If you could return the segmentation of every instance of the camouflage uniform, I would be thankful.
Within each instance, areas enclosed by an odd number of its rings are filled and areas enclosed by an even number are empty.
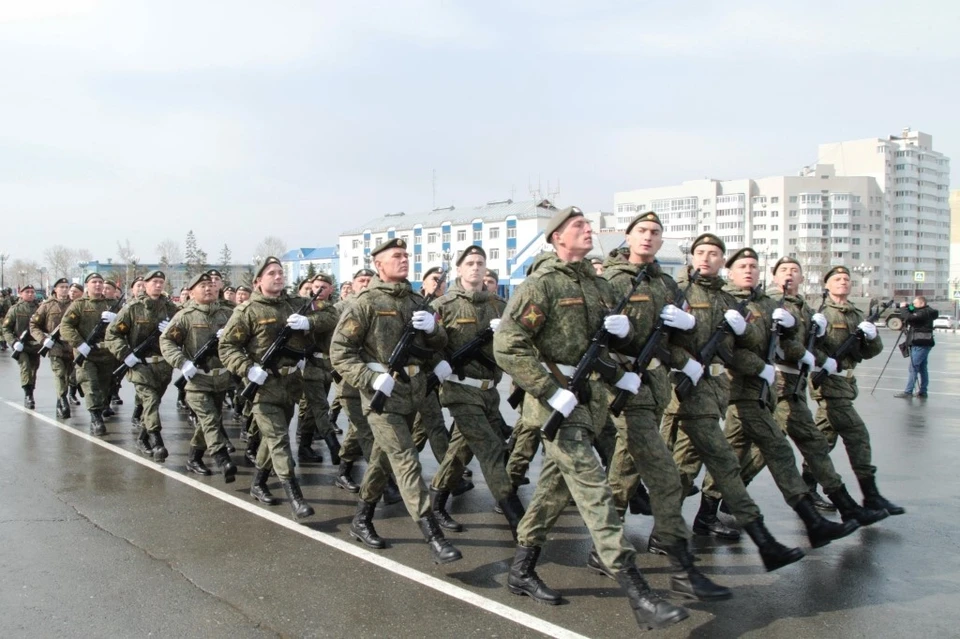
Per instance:
[[[332,463],[339,464],[339,454],[340,446],[329,419],[329,390],[333,380],[329,356],[332,331],[339,318],[339,313],[332,303],[318,301],[307,315],[313,319],[314,326],[309,336],[315,342],[308,350],[310,355],[302,372],[304,394],[300,401],[297,435],[301,459],[305,461],[315,461],[304,457],[305,449],[310,449],[314,439],[318,437],[326,441],[332,456]]]
[[[76,368],[77,384],[83,388],[87,410],[100,413],[107,405],[112,381],[112,373],[116,365],[116,360],[105,346],[102,342],[91,346],[91,354],[85,358],[83,364]],[[79,355],[78,347],[85,343],[98,324],[102,323],[101,314],[113,307],[115,301],[104,298],[92,298],[86,294],[71,303],[61,321],[61,340],[74,350],[74,356]]]
[[[527,475],[531,461],[536,454],[540,444],[540,424],[533,423],[523,419],[523,401],[516,408],[518,415],[513,431],[514,445],[508,458],[506,470],[513,486],[517,486],[529,483]],[[516,389],[515,384],[511,384],[511,389]]]
[[[31,335],[37,344],[42,344],[57,328],[70,304],[69,300],[59,301],[54,295],[41,304],[30,320]],[[64,406],[68,406],[66,397],[74,367],[72,351],[61,340],[56,340],[54,346],[47,354],[54,377],[56,392]]]
[[[426,395],[417,413],[413,426],[412,434],[417,450],[422,451],[429,440],[432,453],[438,462],[442,462],[446,455],[451,442],[451,435],[446,428],[440,400],[437,394],[430,393]]]
[[[4,317],[2,326],[4,338],[11,346],[20,340],[20,336],[26,331],[30,335],[30,319],[38,309],[38,303],[20,300],[17,304],[13,305]],[[38,352],[42,344],[29,336],[22,343],[24,348],[20,355],[18,360],[20,371],[20,383],[26,394],[32,396],[32,392],[36,385],[36,379],[40,358]]]

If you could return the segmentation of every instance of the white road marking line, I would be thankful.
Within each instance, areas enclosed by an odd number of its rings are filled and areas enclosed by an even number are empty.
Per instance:
[[[3,403],[10,407],[56,427],[68,433],[109,450],[143,466],[259,517],[408,579],[414,582],[546,635],[566,639],[589,639],[583,635],[528,614],[477,594],[466,589],[367,550],[356,543],[316,531],[244,500],[202,483],[183,474],[161,466],[143,457],[10,401],[3,399]]]

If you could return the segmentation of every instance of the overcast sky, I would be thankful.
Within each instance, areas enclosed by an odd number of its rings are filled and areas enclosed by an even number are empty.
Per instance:
[[[292,247],[332,245],[340,231],[387,212],[428,210],[434,203],[432,172],[436,171],[436,205],[472,206],[500,198],[530,199],[530,186],[560,187],[559,203],[610,211],[614,192],[705,177],[724,179],[789,174],[816,160],[817,143],[897,134],[905,125],[933,134],[935,149],[953,157],[952,185],[960,184],[960,120],[957,116],[960,2],[694,2],[466,0],[202,1],[0,0],[0,253],[40,260],[46,245],[62,244],[116,259],[116,241],[128,239],[143,261],[154,259],[159,239],[182,239],[191,228],[212,261],[225,242],[238,262],[248,260],[261,236],[277,235]]]

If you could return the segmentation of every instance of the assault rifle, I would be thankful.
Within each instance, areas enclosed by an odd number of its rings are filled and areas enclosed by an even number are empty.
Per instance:
[[[449,363],[454,373],[463,379],[463,368],[472,361],[476,361],[494,373],[497,368],[496,363],[482,351],[483,347],[492,340],[494,333],[493,329],[489,327],[479,332],[470,340],[454,351],[450,358]],[[432,371],[427,378],[426,390],[428,394],[440,386],[440,381]]]
[[[411,320],[405,327],[404,331],[394,348],[387,362],[387,371],[395,380],[398,379],[409,384],[410,380],[405,368],[412,354],[422,358],[429,358],[433,353],[414,344],[418,330],[414,328]],[[371,400],[371,409],[378,414],[382,412],[388,396],[378,389]],[[429,310],[429,304],[436,298],[439,287],[424,297],[422,302],[413,312]],[[446,275],[445,271],[441,270],[437,281],[442,281]]]
[[[582,356],[567,384],[567,390],[577,395],[579,399],[590,375],[595,372],[599,373],[605,380],[612,382],[617,372],[617,367],[614,363],[605,361],[600,357],[607,345],[611,335],[602,321],[599,327],[594,334],[587,349]],[[643,281],[650,277],[644,268],[633,278],[631,287],[626,294],[610,312],[610,315],[621,315],[631,297]],[[565,418],[561,411],[553,410],[547,420],[541,428],[542,437],[548,441],[552,441]]]
[[[771,319],[771,326],[765,362],[768,365],[775,365],[776,359],[776,353],[782,331],[782,326]],[[775,407],[770,405],[769,397],[770,389],[769,383],[765,380],[762,380],[758,401],[761,408],[767,407],[772,409]],[[786,292],[791,283],[791,279],[787,279],[782,289],[782,296],[776,308],[783,309],[786,298]]]
[[[132,349],[131,354],[139,359],[156,344],[162,332],[158,326],[145,340]],[[114,370],[112,374],[115,384],[119,384],[125,374],[130,368],[125,362],[121,362],[121,364]],[[170,321],[168,316],[164,321]]]
[[[858,328],[854,333],[849,335],[834,352],[830,357],[837,361],[837,372],[841,372],[841,360],[855,348],[859,343],[860,339],[864,337],[864,332]],[[876,309],[864,320],[867,322],[875,323],[882,313],[894,303],[893,298]],[[819,388],[829,375],[828,371],[821,369],[815,373],[811,380],[815,389]]]
[[[280,330],[274,341],[263,355],[259,364],[264,370],[275,370],[278,359],[285,354],[291,355],[301,359],[305,357],[305,353],[287,347],[287,342],[292,338],[295,331],[286,323]],[[252,401],[262,385],[249,380],[239,395],[246,400]],[[309,311],[323,289],[321,288],[303,303],[295,314],[303,315]]]
[[[662,343],[669,337],[670,327],[666,326],[662,318],[658,318],[657,323],[639,355],[629,368],[642,377],[653,359],[663,348]],[[610,405],[610,411],[616,418],[621,414],[631,394],[627,390],[620,389]],[[688,284],[671,303],[682,310],[686,302],[686,293],[699,277],[699,271],[695,270],[690,273]]]
[[[204,369],[203,362],[212,354],[216,354],[219,342],[219,338],[215,334],[200,347],[195,354],[193,360],[194,365],[199,369]],[[183,391],[188,381],[186,377],[181,375],[179,379],[174,383],[178,391]]]
[[[29,329],[25,329],[17,338],[17,341],[24,345],[29,342],[33,340],[31,333],[30,335]],[[12,354],[12,358],[18,361],[23,351],[18,351],[14,350]]]
[[[97,324],[91,331],[84,342],[92,349],[103,339],[107,324],[101,320]],[[109,309],[110,312],[115,313],[121,309],[125,298],[122,295]],[[81,352],[74,360],[75,366],[82,366],[86,358]]]
[[[60,335],[61,327],[58,323],[58,326],[50,333],[49,337],[55,344],[60,342]],[[52,349],[47,347],[46,345],[42,345],[38,353],[41,357],[45,357],[49,352]]]
[[[801,364],[799,370],[800,372],[793,390],[792,395],[793,399],[797,399],[801,397],[802,391],[805,387],[811,367],[805,364]],[[816,323],[811,320],[807,333],[806,350],[812,353],[815,347],[818,327]],[[828,289],[823,289],[822,294],[821,304],[816,312],[820,314],[825,306],[828,293]]]

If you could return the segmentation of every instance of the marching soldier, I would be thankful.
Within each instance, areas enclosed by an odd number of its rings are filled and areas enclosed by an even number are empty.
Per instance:
[[[421,310],[422,298],[412,290],[408,280],[409,260],[404,239],[393,238],[376,247],[371,253],[379,276],[344,309],[333,336],[331,354],[333,365],[348,383],[360,392],[362,405],[374,437],[369,466],[361,483],[357,512],[350,526],[350,535],[373,548],[384,548],[385,544],[375,531],[372,520],[376,503],[383,495],[389,475],[387,471],[392,470],[409,514],[418,524],[435,563],[448,563],[461,559],[462,555],[446,538],[430,508],[428,491],[421,475],[421,467],[411,430],[418,405],[424,400],[426,374],[421,369],[447,341],[446,333],[431,311]],[[406,381],[388,370],[387,364],[393,350],[410,323],[417,332],[405,368]],[[378,392],[387,397],[382,413],[372,410],[371,403]]]
[[[872,510],[884,510],[891,515],[905,514],[905,509],[889,501],[880,494],[876,482],[876,467],[872,465],[872,453],[867,426],[852,405],[859,393],[854,371],[858,362],[878,356],[884,349],[875,325],[864,320],[862,312],[848,301],[851,287],[850,271],[846,267],[837,266],[830,269],[823,279],[828,295],[823,313],[825,321],[825,334],[816,345],[817,359],[824,362],[817,370],[824,370],[830,373],[821,386],[812,393],[818,405],[816,420],[817,427],[825,434],[831,450],[836,446],[838,437],[843,439],[851,467],[856,475],[864,497],[863,507]],[[861,334],[854,349],[838,362],[833,356],[838,347],[852,334]]]
[[[302,394],[302,383],[299,373],[304,365],[305,348],[310,344],[305,333],[311,329],[311,319],[297,313],[300,299],[286,294],[283,268],[279,259],[271,256],[264,261],[254,280],[257,290],[248,302],[238,305],[230,317],[219,343],[219,358],[234,375],[260,386],[252,402],[252,414],[263,439],[256,456],[256,470],[251,489],[251,496],[268,505],[280,504],[266,486],[272,466],[281,482],[296,519],[311,517],[315,511],[305,500],[295,473],[289,437],[289,428],[296,404]],[[262,359],[284,326],[290,326],[294,331],[286,347],[269,369],[261,367]]]
[[[77,367],[71,364],[69,376],[68,397],[69,403],[75,406],[82,405],[77,395],[78,388],[77,381]],[[70,284],[68,292],[70,304],[84,295],[84,285],[76,282]],[[65,358],[72,362],[72,349],[67,346],[66,351]]]
[[[143,276],[137,275],[130,285],[129,297],[127,302],[128,304],[137,299],[141,295],[145,293],[146,285]]]
[[[223,290],[223,300],[229,303],[232,308],[236,306],[236,300],[235,302],[236,292],[236,288],[232,286],[226,286]]]
[[[54,378],[57,397],[56,415],[61,418],[68,418],[72,415],[67,395],[74,366],[72,352],[61,339],[53,339],[52,334],[57,328],[70,304],[69,293],[69,282],[65,277],[54,282],[53,295],[41,304],[30,320],[31,334],[36,343],[41,344],[47,349],[47,355]]]
[[[251,287],[242,285],[237,287],[235,299],[235,302],[237,306],[250,299],[251,294],[252,296],[252,291]]]
[[[83,354],[84,360],[77,370],[77,381],[83,388],[86,405],[91,417],[90,432],[96,436],[106,435],[102,412],[107,406],[116,361],[101,341],[92,344],[87,342],[99,323],[108,324],[116,318],[116,313],[112,312],[113,301],[103,297],[104,279],[98,272],[92,272],[85,279],[85,293],[69,306],[61,322],[61,339],[75,351],[75,356]]]
[[[17,355],[20,371],[20,378],[21,386],[24,392],[24,406],[31,409],[35,407],[33,392],[36,385],[36,379],[40,358],[38,352],[42,343],[37,341],[30,335],[30,319],[37,310],[36,291],[32,285],[27,285],[19,289],[19,301],[11,307],[4,317],[2,326],[4,337]]]
[[[9,288],[4,287],[3,289],[0,289],[0,325],[1,325],[12,304],[12,301],[10,296],[11,292]],[[5,352],[8,348],[8,344],[1,331],[0,332],[0,352]]]
[[[548,587],[534,570],[549,531],[572,496],[591,535],[601,563],[613,572],[626,593],[638,624],[646,628],[667,626],[687,618],[687,611],[665,601],[653,592],[635,564],[636,550],[627,542],[605,474],[591,444],[607,417],[606,393],[603,385],[594,373],[579,397],[567,389],[568,379],[588,346],[590,338],[602,324],[610,334],[614,346],[628,348],[633,337],[629,319],[623,315],[603,315],[616,302],[608,282],[597,277],[592,265],[583,258],[594,248],[591,227],[580,209],[571,206],[556,213],[543,232],[557,253],[541,254],[507,305],[503,319],[493,337],[497,364],[525,390],[524,420],[544,425],[555,410],[565,417],[553,441],[543,438],[545,456],[537,488],[517,529],[517,548],[508,578],[508,589],[515,594],[529,596],[538,602],[555,605],[560,603],[560,594]],[[636,373],[618,373],[617,386],[635,394],[641,385]]]
[[[194,303],[176,313],[167,328],[160,337],[160,348],[165,359],[171,367],[179,369],[186,380],[186,400],[196,417],[196,425],[186,466],[189,471],[202,475],[212,474],[202,461],[205,451],[211,454],[227,483],[233,483],[238,469],[229,456],[226,439],[221,428],[223,403],[227,390],[233,387],[232,377],[221,362],[216,347],[206,354],[203,361],[197,361],[197,354],[203,346],[221,337],[232,312],[229,308],[219,305],[216,296],[216,288],[209,273],[200,273],[194,277],[188,285]]]
[[[116,358],[128,367],[127,376],[134,385],[136,395],[143,407],[140,432],[137,442],[138,451],[162,463],[169,454],[162,439],[159,406],[172,377],[172,368],[160,353],[159,336],[166,328],[178,309],[163,293],[166,281],[165,274],[157,269],[144,277],[145,293],[120,311],[115,322],[108,326],[106,344]],[[139,347],[141,352],[133,353]]]
[[[119,395],[119,387],[122,380],[118,379],[112,379],[108,397],[107,405],[102,412],[103,417],[110,417],[116,414],[111,405],[121,405],[123,402]],[[104,297],[109,300],[119,300],[123,297],[122,288],[114,281],[108,279],[104,281]],[[119,366],[119,361],[115,360],[115,366]],[[128,303],[133,300],[127,300]]]

